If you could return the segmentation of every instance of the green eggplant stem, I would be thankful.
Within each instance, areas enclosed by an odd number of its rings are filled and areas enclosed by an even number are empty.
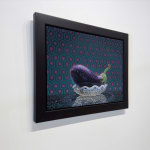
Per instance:
[[[111,65],[109,63],[108,66],[104,71],[105,75],[111,67]]]
[[[106,74],[111,67],[111,65],[109,63],[108,66],[101,75],[103,79],[102,83],[103,82],[105,85],[107,81],[107,75]]]

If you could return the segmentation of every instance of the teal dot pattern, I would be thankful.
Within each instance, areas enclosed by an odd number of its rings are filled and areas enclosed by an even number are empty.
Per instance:
[[[111,69],[107,72],[108,82],[107,80],[108,86],[107,91],[111,92],[116,91],[123,91],[123,41],[115,39],[99,36],[79,32],[52,26],[46,25],[46,39],[47,61],[47,96],[56,95],[73,94],[74,92],[72,88],[73,84],[74,84],[71,78],[70,73],[70,69],[73,65],[77,64],[81,64],[87,67],[95,73],[95,74],[100,75],[104,70],[108,64],[111,64]]]

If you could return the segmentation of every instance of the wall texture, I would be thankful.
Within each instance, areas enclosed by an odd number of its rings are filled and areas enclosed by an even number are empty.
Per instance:
[[[109,150],[150,150],[150,100],[149,96],[150,82],[149,75],[150,77],[150,18],[150,2],[145,0],[141,1],[135,0],[128,1],[108,0],[102,1],[98,0],[88,1],[70,0],[52,1],[42,1],[38,0],[26,1],[15,1],[1,0],[0,3],[0,83],[0,150],[56,150]],[[80,22],[115,30],[129,33],[129,92],[130,108],[127,110],[116,111],[65,119],[37,124],[33,123],[33,38],[33,27],[32,16],[35,11]]]

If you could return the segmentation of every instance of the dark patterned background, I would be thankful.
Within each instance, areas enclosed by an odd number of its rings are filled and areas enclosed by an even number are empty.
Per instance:
[[[59,28],[50,26],[46,26],[46,35],[47,57],[47,93],[48,97],[55,95],[60,95],[73,94],[74,92],[72,88],[73,84],[69,71],[73,64],[81,64],[87,66],[91,70],[98,75],[104,71],[108,64],[111,64],[111,69],[107,72],[108,80],[108,84],[107,91],[111,92],[116,91],[123,91],[123,41],[114,39],[87,34]]]

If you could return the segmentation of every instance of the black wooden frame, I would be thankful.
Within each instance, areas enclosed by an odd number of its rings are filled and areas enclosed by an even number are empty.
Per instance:
[[[33,19],[34,23],[34,80],[35,78],[34,91],[35,96],[34,99],[34,119],[36,123],[40,122],[59,119],[64,118],[77,116],[96,113],[115,110],[123,109],[128,108],[128,34],[101,28],[85,24],[72,21],[42,14],[40,13],[34,13]],[[123,40],[124,44],[123,61],[123,83],[124,97],[124,101],[115,103],[111,103],[94,105],[81,107],[77,107],[58,110],[51,111],[47,111],[46,108],[47,93],[46,84],[47,80],[46,73],[47,66],[46,65],[46,54],[45,33],[45,25],[51,25],[59,27],[77,31],[106,37]]]

